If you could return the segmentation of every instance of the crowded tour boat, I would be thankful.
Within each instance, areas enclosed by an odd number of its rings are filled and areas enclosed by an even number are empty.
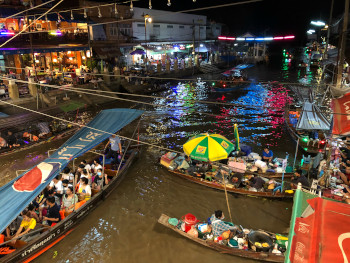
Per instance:
[[[127,170],[138,155],[139,149],[130,146],[131,141],[123,147],[120,139],[115,133],[142,115],[142,111],[133,109],[111,109],[102,111],[88,124],[77,132],[53,154],[33,168],[27,171],[0,188],[0,210],[2,215],[0,219],[0,262],[30,262],[68,235],[79,223],[85,217],[119,185],[126,175]],[[83,159],[75,171],[74,160],[99,145],[108,138],[107,144],[103,144],[108,153],[92,151],[99,156],[90,162]],[[105,168],[105,162],[110,162],[109,170]],[[73,170],[67,167],[73,160]]]

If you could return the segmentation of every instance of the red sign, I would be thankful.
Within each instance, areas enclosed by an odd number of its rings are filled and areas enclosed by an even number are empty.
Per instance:
[[[330,201],[319,198],[314,198],[307,201],[314,210],[312,214],[304,218],[297,218],[295,222],[295,235],[291,246],[290,261],[294,263],[319,263],[342,262],[350,262],[350,205],[333,201]]]

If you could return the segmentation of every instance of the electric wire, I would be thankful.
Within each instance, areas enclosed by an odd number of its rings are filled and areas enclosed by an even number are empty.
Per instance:
[[[5,18],[2,19],[8,19],[19,15],[20,14],[27,12],[27,11],[35,9],[48,4],[57,0],[50,0],[48,1],[43,3],[32,7],[28,9],[26,9],[15,14],[9,16]]]
[[[21,31],[17,33],[9,39],[5,41],[5,42],[0,45],[0,48],[7,44],[8,42],[12,41],[12,40],[20,35],[29,28],[35,23],[42,17],[44,16],[50,11],[56,7],[64,1],[65,0],[60,0],[59,2],[54,5],[54,6],[44,13],[39,17],[31,22],[27,27],[22,29]]]

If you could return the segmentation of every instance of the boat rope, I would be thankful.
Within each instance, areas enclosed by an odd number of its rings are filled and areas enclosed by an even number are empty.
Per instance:
[[[6,41],[0,45],[0,49],[2,47],[20,35],[24,32],[29,28],[41,18],[47,14],[52,10],[62,3],[65,0],[61,0],[57,3],[47,11],[41,15],[36,19],[31,22],[28,26],[24,28],[19,32]]]

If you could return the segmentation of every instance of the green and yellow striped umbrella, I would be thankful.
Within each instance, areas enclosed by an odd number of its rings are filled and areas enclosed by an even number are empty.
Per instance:
[[[184,152],[192,158],[196,160],[203,161],[215,161],[228,158],[228,155],[234,150],[234,146],[228,139],[221,135],[217,134],[210,134],[206,133],[204,134],[200,134],[193,137],[188,140],[183,146]]]

